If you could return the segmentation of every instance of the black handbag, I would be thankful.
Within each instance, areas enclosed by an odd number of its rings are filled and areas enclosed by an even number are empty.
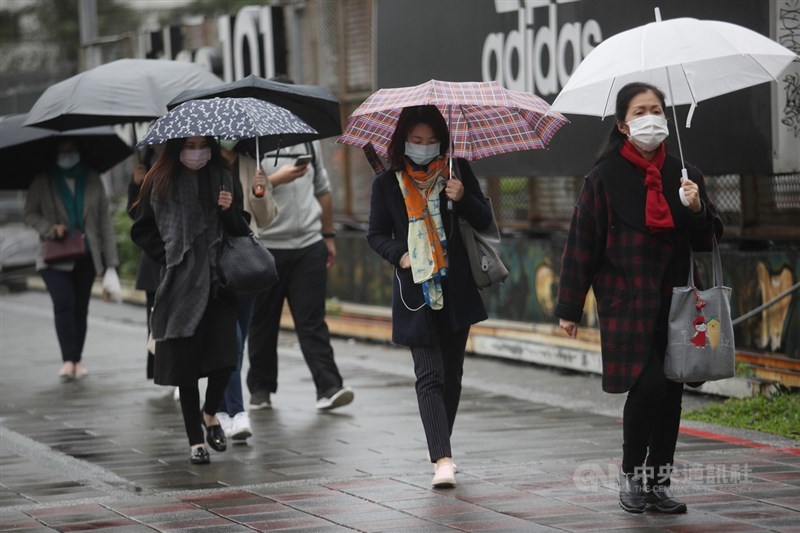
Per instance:
[[[224,234],[219,245],[219,252],[217,260],[217,274],[221,287],[238,295],[250,295],[259,293],[272,287],[278,280],[278,275],[274,258],[271,253],[254,234],[244,236],[233,237]]]

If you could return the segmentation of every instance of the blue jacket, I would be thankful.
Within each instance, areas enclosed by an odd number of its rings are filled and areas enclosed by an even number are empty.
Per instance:
[[[444,308],[440,311],[432,311],[424,302],[421,286],[414,284],[410,269],[399,269],[399,261],[408,250],[408,218],[404,201],[394,170],[387,171],[376,178],[373,183],[367,240],[371,248],[395,267],[392,277],[393,290],[392,305],[392,341],[398,344],[409,346],[429,346],[433,344],[431,313],[438,312],[448,313],[451,330],[463,329],[488,317],[481,296],[472,278],[467,255],[454,217],[462,217],[479,230],[485,229],[491,222],[491,209],[480,188],[479,183],[465,160],[457,160],[458,172],[464,185],[465,195],[459,202],[454,202],[452,217],[447,210],[442,213],[443,222],[448,238],[447,245],[448,271],[444,288]],[[447,199],[443,190],[441,194],[442,205],[446,205]],[[418,311],[409,310],[421,307]]]

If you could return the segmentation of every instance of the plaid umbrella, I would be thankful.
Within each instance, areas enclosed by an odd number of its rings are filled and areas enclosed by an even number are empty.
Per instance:
[[[138,145],[144,145],[165,143],[168,139],[201,136],[212,136],[230,139],[261,138],[267,137],[270,143],[260,149],[268,151],[278,146],[283,135],[302,134],[312,134],[317,132],[287,109],[255,98],[215,98],[213,99],[191,100],[178,105],[153,123]]]
[[[558,129],[568,122],[560,113],[548,112],[549,104],[533,94],[506,89],[496,82],[449,82],[432,80],[414,87],[382,89],[373,94],[351,114],[344,132],[337,142],[369,149],[370,143],[381,157],[387,157],[389,144],[402,108],[423,105],[436,105],[448,123],[453,145],[453,157],[474,160],[510,152],[545,148]]]

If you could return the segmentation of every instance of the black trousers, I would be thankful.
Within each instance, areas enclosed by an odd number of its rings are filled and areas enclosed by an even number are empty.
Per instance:
[[[72,271],[64,271],[48,268],[41,270],[40,274],[44,281],[53,303],[55,326],[63,361],[77,363],[81,361],[86,335],[89,303],[91,298],[91,290],[95,276],[95,270],[91,255],[87,254],[76,261]]]
[[[449,326],[447,310],[430,312],[435,342],[432,346],[411,347],[411,351],[416,378],[415,386],[420,414],[427,441],[431,461],[435,462],[442,457],[452,457],[450,441],[460,400],[465,348],[470,328],[452,331]]]
[[[204,443],[204,437],[202,423],[202,415],[200,408],[199,390],[197,381],[180,385],[180,402],[185,428],[190,446]],[[208,377],[205,399],[203,410],[207,415],[212,416],[217,412],[217,408],[222,400],[230,375],[230,369],[214,371]]]
[[[284,301],[288,301],[302,353],[314,381],[318,399],[332,389],[342,388],[343,381],[335,362],[328,329],[325,319],[325,301],[327,286],[327,247],[322,240],[303,249],[271,250],[275,258],[279,279],[275,286],[257,296],[251,320],[248,341],[248,350],[250,366],[247,377],[247,385],[251,393],[258,391],[275,393],[277,389],[278,369],[277,347],[281,315]]]
[[[670,381],[664,375],[663,364],[667,338],[658,335],[648,361],[635,384],[630,390],[624,407],[623,420],[623,449],[622,470],[627,473],[644,473],[648,483],[668,485],[673,463],[680,422],[683,384]]]

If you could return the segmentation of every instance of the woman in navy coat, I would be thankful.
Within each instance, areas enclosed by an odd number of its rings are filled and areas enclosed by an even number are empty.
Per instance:
[[[455,466],[452,461],[450,440],[460,398],[465,348],[470,326],[487,318],[485,307],[471,275],[467,254],[457,226],[457,217],[463,218],[479,231],[491,224],[492,212],[466,160],[455,160],[457,179],[449,179],[446,154],[449,141],[448,127],[436,106],[418,106],[403,109],[389,147],[391,169],[378,176],[373,183],[367,240],[370,247],[395,267],[392,279],[392,341],[411,348],[416,377],[416,391],[431,462],[436,464],[432,487],[455,487]]]
[[[711,250],[713,236],[720,238],[723,226],[706,192],[702,172],[687,164],[689,179],[681,178],[681,161],[667,154],[663,141],[668,135],[664,94],[651,84],[631,83],[619,90],[616,103],[616,122],[593,170],[588,174],[573,214],[563,258],[556,316],[560,318],[560,325],[572,338],[576,336],[587,292],[592,287],[597,301],[600,324],[604,391],[612,393],[628,393],[623,415],[623,454],[620,475],[620,506],[628,512],[641,513],[647,508],[664,513],[684,513],[687,507],[668,490],[680,421],[683,384],[666,380],[663,370],[672,287],[686,285],[692,251]],[[687,203],[683,206],[679,195],[683,195]]]

